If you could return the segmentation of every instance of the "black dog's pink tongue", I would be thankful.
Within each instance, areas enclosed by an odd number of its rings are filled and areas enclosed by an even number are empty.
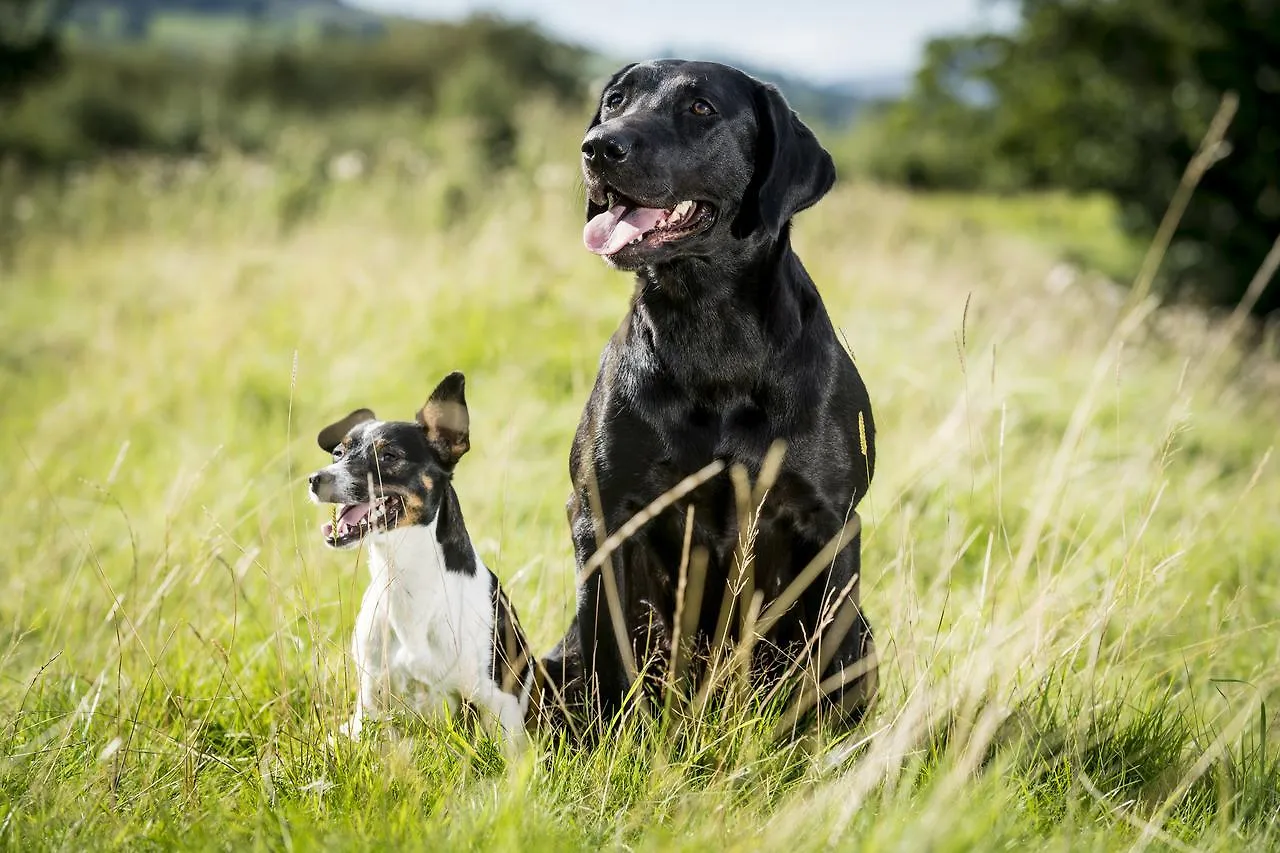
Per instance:
[[[635,208],[628,210],[627,205],[617,205],[607,211],[597,215],[586,224],[583,234],[584,245],[591,251],[599,255],[613,255],[637,237],[641,236],[654,228],[667,214],[665,210],[646,208]]]

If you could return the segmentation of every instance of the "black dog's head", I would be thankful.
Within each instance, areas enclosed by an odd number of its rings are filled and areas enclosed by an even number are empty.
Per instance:
[[[318,445],[333,456],[332,464],[313,473],[309,479],[311,497],[315,502],[336,504],[332,521],[323,525],[324,542],[335,548],[350,548],[366,536],[414,524],[429,525],[436,517],[456,463],[469,448],[469,416],[465,400],[463,374],[455,372],[445,377],[416,415],[416,422],[379,422],[369,409],[360,409],[319,432]]]
[[[634,269],[684,257],[717,257],[731,241],[749,239],[776,240],[796,213],[816,203],[834,185],[835,171],[831,158],[775,89],[731,67],[715,63],[662,60],[623,67],[603,88],[597,110],[582,144],[583,170],[588,196],[584,244],[619,268]]]

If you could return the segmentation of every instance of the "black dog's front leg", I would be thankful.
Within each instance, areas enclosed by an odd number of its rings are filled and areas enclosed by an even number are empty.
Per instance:
[[[578,621],[584,655],[584,670],[589,690],[593,692],[591,704],[606,722],[620,711],[636,677],[645,677],[645,694],[653,698],[661,693],[664,665],[671,652],[673,592],[669,580],[670,567],[663,562],[664,550],[646,529],[623,542],[581,585],[578,603]],[[586,566],[598,550],[593,531],[581,531],[575,522],[575,543],[581,568]],[[611,605],[608,581],[613,579],[618,597]]]
[[[611,719],[620,711],[623,700],[630,687],[630,679],[617,641],[600,571],[613,571],[610,566],[595,572],[582,586],[578,606],[578,618],[584,653],[584,669],[590,705],[604,721]]]
[[[589,705],[604,720],[611,719],[619,710],[630,685],[622,653],[617,642],[602,575],[606,571],[612,572],[615,580],[621,580],[611,558],[584,579],[578,589],[577,618],[583,656],[583,670]],[[589,511],[578,501],[571,511],[576,563],[580,577],[597,551],[597,532]],[[620,604],[625,584],[618,583]]]

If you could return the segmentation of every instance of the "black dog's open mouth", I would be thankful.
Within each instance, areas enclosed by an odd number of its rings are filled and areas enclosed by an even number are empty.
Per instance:
[[[322,533],[326,543],[335,548],[342,548],[354,544],[372,532],[393,529],[403,514],[404,502],[399,495],[391,494],[362,503],[335,505],[333,521],[323,524]]]
[[[691,200],[683,201],[668,209],[646,207],[611,190],[605,190],[607,209],[590,220],[585,227],[583,237],[586,247],[594,253],[605,256],[613,255],[627,247],[639,245],[654,246],[687,238],[706,230],[713,223],[716,211],[709,203]]]

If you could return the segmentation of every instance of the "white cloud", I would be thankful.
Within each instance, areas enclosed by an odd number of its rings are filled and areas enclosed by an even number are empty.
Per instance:
[[[821,79],[838,79],[878,73],[911,71],[918,62],[924,42],[932,35],[970,28],[1009,17],[1007,8],[991,10],[983,0],[847,0],[838,3],[830,0],[705,0],[558,0],[551,2],[516,0],[352,0],[368,8],[431,17],[456,18],[481,9],[537,22],[550,32],[622,58],[650,57],[661,51],[678,51],[690,56],[700,53],[739,58],[748,63]]]

